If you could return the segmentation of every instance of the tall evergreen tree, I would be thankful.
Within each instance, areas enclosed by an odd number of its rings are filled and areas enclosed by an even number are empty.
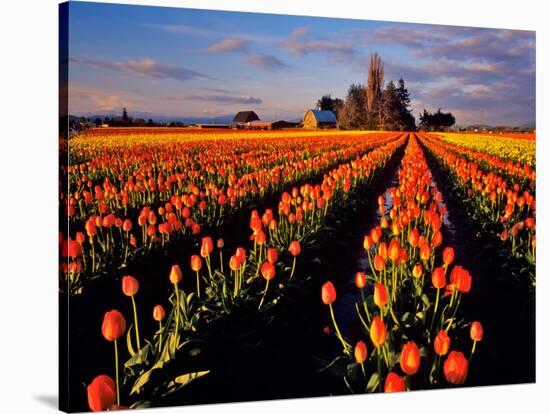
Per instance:
[[[384,79],[384,66],[378,53],[375,53],[370,56],[366,89],[366,109],[371,120],[375,120],[379,123],[381,123],[382,90]]]

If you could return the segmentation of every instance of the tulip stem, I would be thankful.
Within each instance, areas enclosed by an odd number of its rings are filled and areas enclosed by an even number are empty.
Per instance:
[[[260,310],[264,301],[266,294],[268,290],[269,284],[269,279],[266,279],[266,285],[264,290],[263,293],[261,300],[259,304],[258,310]]]
[[[200,300],[200,278],[199,271],[196,271],[196,278],[197,292],[197,296]]]
[[[296,261],[296,256],[294,256],[293,261],[291,272],[289,279],[292,279],[294,273]]]
[[[220,269],[222,273],[224,272],[223,265],[223,254],[221,248],[219,253],[220,259]]]
[[[180,310],[179,297],[178,286],[175,282],[174,286],[176,298],[176,315],[175,313],[176,321],[176,325],[174,334],[174,354],[175,354],[177,347],[177,340],[179,332],[179,316]]]
[[[341,342],[344,348],[344,351],[347,353],[351,347],[344,339],[340,331],[337,323],[335,317],[332,305],[330,302],[329,307],[331,316],[337,335],[337,336]]]
[[[163,321],[159,320],[159,354],[162,350],[162,341],[163,329],[162,322]]]
[[[437,288],[437,291],[435,304],[434,311],[432,317],[432,321],[430,325],[430,333],[433,328],[433,326],[435,319],[438,307],[440,292],[440,288]]]
[[[118,357],[118,348],[117,341],[115,338],[114,342],[115,356],[115,373],[116,383],[117,401],[117,405],[120,405],[120,397],[119,382],[119,378]]]
[[[473,355],[475,352],[477,342],[475,339],[473,342],[472,351],[471,349],[470,361],[471,359],[473,356]]]
[[[133,308],[134,318],[135,324],[135,328],[136,338],[138,350],[139,351],[141,350],[140,339],[138,323],[137,309],[135,301],[133,294],[131,297]]]

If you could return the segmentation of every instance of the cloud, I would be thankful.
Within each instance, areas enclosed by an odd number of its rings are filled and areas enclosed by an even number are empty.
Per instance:
[[[161,30],[170,33],[181,34],[185,34],[192,35],[200,37],[209,37],[213,34],[211,32],[203,29],[188,25],[184,24],[150,24],[146,26]]]
[[[207,49],[208,52],[216,53],[237,52],[247,52],[249,46],[251,41],[247,39],[238,37],[226,37],[221,41],[217,43],[210,45]]]
[[[262,104],[262,99],[249,96],[245,95],[241,96],[221,94],[212,94],[198,95],[197,94],[193,95],[173,96],[167,98],[168,100],[181,101],[194,101],[213,102],[229,104]]]
[[[245,61],[246,62],[264,70],[273,71],[281,70],[290,68],[291,67],[276,57],[275,56],[259,53],[251,53],[246,56]]]
[[[337,61],[348,61],[354,58],[356,53],[354,49],[346,43],[332,40],[328,40],[320,38],[310,38],[310,29],[306,26],[302,26],[294,29],[286,39],[281,43],[284,48],[299,56],[305,56],[311,53],[323,53],[327,54]]]
[[[153,79],[157,79],[161,80],[168,79],[174,79],[180,81],[185,81],[197,79],[212,79],[206,75],[185,67],[168,64],[164,64],[158,63],[152,59],[145,58],[140,60],[130,60],[122,62],[110,61],[105,61],[93,59],[75,57],[70,59],[73,62],[89,66],[95,68],[114,70]]]

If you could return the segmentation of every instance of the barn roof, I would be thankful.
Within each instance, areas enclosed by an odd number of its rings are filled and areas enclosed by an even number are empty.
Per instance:
[[[327,110],[317,110],[313,109],[309,111],[307,111],[312,113],[318,123],[335,123],[337,122],[335,114],[331,111]]]
[[[256,120],[260,120],[257,114],[253,111],[241,111],[236,114],[233,120],[233,122],[238,123],[243,123],[252,121]]]

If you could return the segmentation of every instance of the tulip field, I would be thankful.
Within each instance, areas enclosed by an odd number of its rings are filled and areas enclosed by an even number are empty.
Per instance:
[[[97,128],[70,139],[60,178],[59,286],[62,353],[67,361],[61,367],[67,374],[62,388],[68,411],[96,411],[236,401],[421,390],[534,381],[534,307],[536,280],[536,191],[535,136],[530,134],[478,134],[318,130],[259,131],[152,128]]]

